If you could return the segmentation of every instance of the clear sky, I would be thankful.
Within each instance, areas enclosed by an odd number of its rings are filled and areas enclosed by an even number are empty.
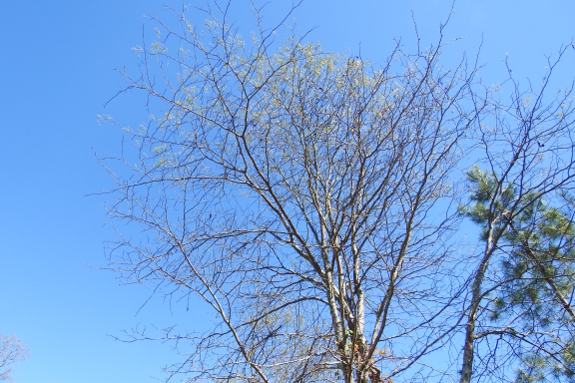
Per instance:
[[[142,43],[142,29],[155,26],[142,15],[154,15],[171,22],[172,16],[162,5],[181,7],[181,1],[161,0],[101,0],[97,1],[47,0],[0,0],[0,160],[2,185],[0,191],[0,333],[15,334],[30,346],[32,357],[18,366],[15,376],[19,383],[148,383],[164,377],[160,370],[166,363],[179,361],[169,346],[155,343],[122,344],[112,338],[131,328],[177,325],[181,328],[197,329],[210,324],[210,318],[176,304],[170,307],[155,297],[140,311],[152,290],[140,285],[121,286],[113,273],[98,268],[106,265],[103,242],[114,238],[103,205],[107,197],[85,197],[89,194],[108,189],[113,185],[93,154],[118,153],[121,135],[114,126],[98,126],[97,114],[109,114],[135,126],[145,114],[142,98],[128,93],[104,109],[104,104],[125,84],[113,68],[135,69],[138,62],[130,48]],[[458,0],[445,34],[447,38],[468,37],[446,50],[446,65],[465,51],[471,56],[475,55],[482,41],[480,63],[486,65],[480,75],[489,83],[505,80],[505,54],[517,78],[523,82],[527,76],[538,82],[545,70],[545,55],[555,54],[562,43],[569,43],[575,35],[575,2],[567,0],[514,1],[490,0],[476,1]],[[412,11],[423,43],[436,42],[439,23],[449,15],[452,2],[433,0],[307,0],[295,15],[301,32],[317,26],[307,39],[321,42],[325,50],[355,53],[361,48],[363,57],[376,62],[384,59],[397,39],[401,38],[407,51],[414,50],[415,36]],[[575,76],[575,53],[573,49],[556,78],[557,84],[571,82]],[[249,2],[239,0],[233,16],[243,28]],[[277,0],[268,7],[268,17],[273,18],[278,3],[286,1]]]

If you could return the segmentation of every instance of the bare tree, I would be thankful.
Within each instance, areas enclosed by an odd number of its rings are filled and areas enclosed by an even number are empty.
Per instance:
[[[498,381],[516,378],[509,373],[517,363],[527,364],[527,369],[516,376],[521,381],[535,381],[539,375],[544,381],[574,377],[573,340],[575,313],[572,306],[574,279],[570,270],[573,265],[572,248],[573,206],[569,196],[575,186],[574,142],[575,111],[572,94],[574,84],[560,91],[550,101],[547,95],[552,74],[570,45],[561,49],[554,60],[549,59],[548,70],[539,89],[530,86],[524,91],[512,76],[507,83],[513,90],[509,104],[494,101],[482,116],[479,132],[483,162],[469,173],[472,206],[464,212],[482,227],[483,248],[478,256],[471,282],[470,298],[468,303],[461,377],[460,383],[469,383],[474,375],[479,380],[494,379]]]
[[[14,335],[10,337],[4,335],[0,333],[0,381],[12,381],[11,373],[13,365],[18,361],[26,359],[29,355],[29,351],[27,347]]]
[[[185,373],[190,381],[255,382],[389,382],[398,375],[418,380],[445,373],[425,362],[428,355],[448,343],[463,317],[459,304],[467,286],[453,274],[458,261],[450,239],[458,221],[454,168],[461,155],[461,142],[489,102],[471,92],[477,66],[464,58],[452,71],[439,68],[439,52],[446,47],[441,27],[438,43],[409,55],[398,45],[381,66],[361,58],[326,53],[318,46],[293,37],[280,44],[273,38],[286,19],[269,29],[262,27],[259,8],[253,10],[260,29],[246,42],[228,22],[230,4],[211,3],[203,29],[188,23],[185,13],[178,13],[179,30],[157,21],[166,37],[138,49],[143,60],[137,77],[124,72],[128,90],[138,90],[147,95],[150,105],[163,105],[164,114],[137,129],[123,128],[138,148],[134,159],[128,147],[119,158],[105,158],[102,162],[117,184],[116,201],[109,209],[111,217],[145,229],[145,239],[123,234],[110,251],[111,264],[130,282],[153,282],[168,296],[199,296],[217,314],[217,325],[205,334],[165,332],[164,338],[193,346],[185,361],[169,369],[170,374]],[[160,74],[163,82],[158,84],[154,73]]]

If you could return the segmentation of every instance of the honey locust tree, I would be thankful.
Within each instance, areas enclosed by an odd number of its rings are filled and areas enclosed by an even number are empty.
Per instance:
[[[549,60],[548,70],[539,89],[531,86],[523,90],[512,76],[507,83],[514,88],[509,103],[493,103],[485,110],[479,130],[483,161],[469,172],[470,205],[461,211],[481,227],[481,250],[477,257],[470,283],[470,297],[467,307],[461,383],[470,382],[474,376],[476,380],[557,381],[575,381],[575,345],[573,337],[575,313],[572,301],[574,292],[573,257],[573,201],[571,196],[575,185],[574,142],[575,112],[572,95],[573,85],[557,92],[550,100],[548,95],[553,72],[566,54],[568,46],[559,50],[555,60]]]
[[[142,59],[139,76],[123,72],[129,90],[145,93],[151,106],[159,105],[164,112],[136,129],[123,128],[136,145],[136,155],[128,147],[120,158],[102,159],[117,184],[115,203],[109,207],[112,218],[143,228],[145,239],[122,234],[109,255],[113,266],[130,282],[155,283],[167,296],[199,296],[216,315],[215,328],[203,334],[166,332],[164,337],[192,347],[182,363],[174,365],[169,372],[186,374],[188,381],[263,382],[389,382],[402,374],[423,379],[436,371],[423,362],[429,354],[445,345],[462,317],[455,305],[465,288],[451,271],[455,262],[448,240],[457,220],[453,170],[459,155],[460,143],[487,102],[471,93],[476,69],[463,58],[457,67],[447,71],[438,65],[440,51],[445,47],[442,34],[437,44],[409,55],[398,46],[380,66],[358,57],[325,53],[318,44],[308,44],[293,36],[282,42],[274,38],[286,19],[270,29],[261,26],[247,42],[227,23],[229,9],[215,4],[204,11],[208,21],[201,27],[190,24],[185,13],[178,13],[179,28],[174,29],[158,20],[158,41],[138,49]]]

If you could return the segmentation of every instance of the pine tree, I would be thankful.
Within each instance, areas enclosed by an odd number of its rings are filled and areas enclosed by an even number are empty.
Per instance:
[[[511,184],[504,188],[496,199],[497,175],[484,172],[476,167],[467,174],[471,186],[470,207],[462,209],[463,213],[483,228],[482,241],[488,240],[486,229],[488,221],[494,222],[494,237],[499,239],[494,245],[500,257],[501,283],[489,308],[490,318],[494,326],[500,325],[505,335],[521,346],[516,349],[520,363],[516,382],[532,382],[553,380],[575,382],[575,312],[572,301],[575,285],[575,229],[573,219],[575,212],[573,201],[567,194],[560,192],[555,204],[563,203],[559,209],[536,193],[529,193],[519,198],[516,188]]]

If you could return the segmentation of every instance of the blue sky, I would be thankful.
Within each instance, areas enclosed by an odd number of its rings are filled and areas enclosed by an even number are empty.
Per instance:
[[[135,94],[126,94],[104,109],[104,103],[123,87],[123,80],[112,68],[136,69],[137,59],[130,48],[142,43],[142,28],[151,29],[155,25],[142,15],[153,15],[170,22],[173,18],[162,5],[182,6],[180,1],[122,0],[78,1],[0,0],[0,161],[2,172],[0,197],[0,333],[15,334],[30,346],[32,358],[20,364],[15,375],[19,383],[136,382],[147,383],[163,377],[161,367],[178,358],[169,346],[155,343],[128,344],[115,341],[112,336],[121,336],[124,329],[174,325],[192,329],[209,325],[210,319],[178,305],[170,307],[158,298],[152,298],[143,309],[139,309],[153,291],[141,285],[121,286],[113,273],[98,268],[106,265],[103,241],[114,239],[104,207],[106,197],[85,195],[109,189],[112,185],[104,170],[99,166],[94,153],[117,153],[122,134],[112,125],[98,126],[97,114],[110,114],[128,124],[137,125],[146,114],[142,98]],[[505,80],[505,54],[517,78],[539,80],[545,71],[545,55],[555,54],[561,44],[570,42],[574,36],[575,2],[566,0],[546,1],[460,1],[455,4],[451,22],[445,32],[447,38],[468,37],[445,50],[446,66],[465,51],[474,57],[482,41],[479,63],[486,65],[480,75],[488,83]],[[361,48],[363,57],[376,62],[384,59],[394,45],[394,39],[401,38],[407,52],[414,49],[415,38],[412,11],[424,44],[437,41],[439,23],[450,14],[451,1],[426,0],[395,2],[383,0],[307,0],[295,15],[300,32],[317,26],[307,40],[321,42],[325,50],[355,53]],[[558,86],[575,78],[575,49],[568,57],[555,78]],[[247,1],[239,0],[233,16],[241,27],[246,27]],[[266,9],[270,21],[278,8],[277,1]]]

